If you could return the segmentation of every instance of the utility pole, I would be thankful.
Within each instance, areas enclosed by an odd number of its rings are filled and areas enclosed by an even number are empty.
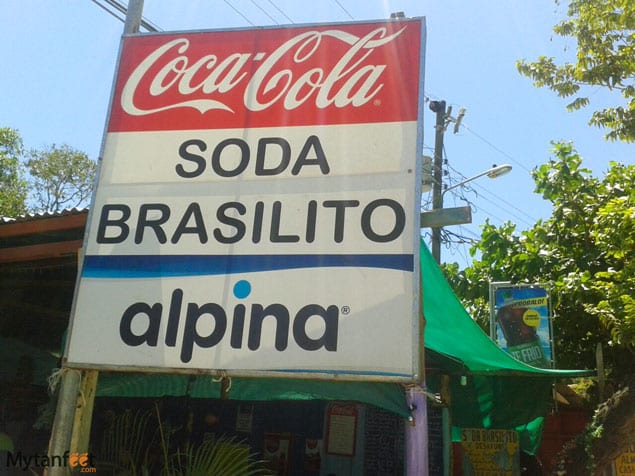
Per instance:
[[[130,0],[128,3],[124,27],[124,34],[132,34],[139,33],[140,26],[142,21],[142,14],[143,10],[144,0]]]
[[[443,197],[442,193],[443,181],[443,143],[446,120],[446,101],[430,101],[429,108],[436,113],[435,136],[435,143],[433,163],[433,190],[432,210],[438,210],[443,208]],[[440,263],[441,247],[441,227],[435,226],[432,229],[431,253],[437,263]]]

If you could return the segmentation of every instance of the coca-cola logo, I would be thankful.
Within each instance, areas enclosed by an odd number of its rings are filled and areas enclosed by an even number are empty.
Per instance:
[[[388,64],[373,57],[375,51],[392,42],[404,32],[406,26],[391,33],[385,26],[380,26],[362,36],[336,29],[304,31],[285,41],[270,52],[231,52],[220,55],[210,51],[203,54],[192,54],[188,37],[173,38],[156,48],[139,62],[126,80],[121,91],[120,105],[124,112],[133,116],[144,116],[179,108],[195,109],[202,114],[214,110],[235,113],[240,104],[230,102],[226,97],[238,91],[245,109],[256,112],[279,106],[290,112],[306,103],[318,109],[360,107],[377,98],[384,85],[381,78]],[[326,66],[319,60],[331,51],[327,44],[334,41],[344,45],[343,52]],[[151,105],[138,98],[157,98]]]

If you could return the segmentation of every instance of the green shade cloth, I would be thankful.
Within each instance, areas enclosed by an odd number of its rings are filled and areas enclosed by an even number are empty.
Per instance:
[[[255,401],[294,400],[348,400],[371,404],[385,409],[406,418],[409,414],[402,385],[397,384],[369,382],[344,382],[309,380],[261,378],[231,378],[231,385],[228,398],[232,400]],[[101,397],[130,397],[187,396],[195,398],[221,398],[221,383],[209,376],[197,376],[158,374],[124,374],[100,372],[96,396]]]
[[[595,372],[584,370],[560,370],[536,368],[514,359],[489,338],[471,318],[454,293],[426,246],[421,243],[421,260],[424,313],[426,320],[424,340],[428,367],[432,366],[440,369],[440,373],[450,375],[450,390],[451,398],[450,413],[453,426],[453,441],[460,441],[460,428],[516,429],[519,433],[521,449],[533,455],[539,450],[544,417],[550,409],[552,397],[552,383],[558,379],[591,375]],[[427,388],[433,392],[441,393],[439,377],[427,379]]]
[[[440,356],[440,360],[445,361],[447,366],[455,370],[462,368],[471,374],[488,375],[513,375],[559,377],[572,377],[589,375],[588,371],[542,369],[530,366],[513,358],[492,341],[471,318],[449,285],[425,244],[421,241],[420,256],[422,275],[422,291],[426,323],[424,340],[426,349]]]

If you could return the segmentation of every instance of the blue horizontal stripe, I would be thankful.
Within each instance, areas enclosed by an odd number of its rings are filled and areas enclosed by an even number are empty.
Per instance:
[[[85,255],[82,273],[82,277],[99,278],[151,278],[185,276],[224,275],[240,273],[310,268],[341,267],[378,268],[413,272],[414,268],[414,254],[361,254],[357,255],[186,255]]]
[[[304,373],[327,374],[353,375],[360,376],[366,375],[371,376],[399,377],[406,378],[412,378],[412,374],[397,373],[393,372],[371,371],[363,371],[341,370],[330,370],[326,369],[322,370],[308,369],[269,369],[272,371],[290,373]]]

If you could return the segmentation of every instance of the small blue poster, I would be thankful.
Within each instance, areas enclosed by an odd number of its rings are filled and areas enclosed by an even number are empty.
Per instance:
[[[494,292],[495,304],[495,312],[494,312],[496,340],[501,348],[505,350],[518,360],[533,366],[544,368],[552,367],[552,343],[550,315],[550,297],[547,289],[540,286],[510,286],[508,287],[496,287]]]

